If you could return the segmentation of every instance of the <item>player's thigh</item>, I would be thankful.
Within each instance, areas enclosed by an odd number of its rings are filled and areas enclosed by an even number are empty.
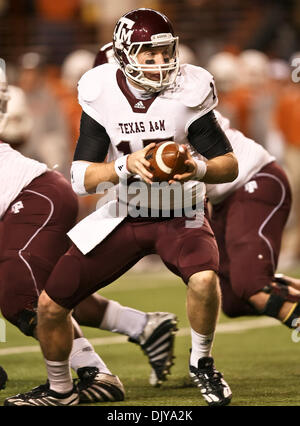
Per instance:
[[[130,223],[124,221],[102,242],[86,255],[83,255],[74,244],[65,255],[61,257],[53,271],[45,287],[46,293],[58,304],[68,309],[71,309],[87,297],[115,280],[133,266],[144,254],[137,242]]]
[[[190,278],[193,274],[203,271],[218,271],[219,263],[219,259],[218,250],[215,237],[205,216],[202,223],[194,228],[187,227],[187,218],[183,217],[179,217],[159,224],[158,239],[156,245],[156,251],[160,256],[162,260],[169,269],[177,275],[181,277],[186,284]]]
[[[284,186],[271,176],[257,176],[257,180],[259,191],[252,193],[248,193],[241,188],[238,195],[232,203],[227,215],[226,240],[226,248],[230,264],[230,279],[232,288],[237,296],[246,300],[270,282],[276,269],[280,250],[282,234],[290,209],[290,197]]]

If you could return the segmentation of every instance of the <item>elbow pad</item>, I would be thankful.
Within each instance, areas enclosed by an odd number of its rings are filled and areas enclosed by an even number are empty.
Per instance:
[[[86,169],[88,168],[90,164],[89,162],[79,161],[74,161],[72,162],[71,171],[71,184],[74,192],[78,195],[89,195],[85,188],[84,182]]]

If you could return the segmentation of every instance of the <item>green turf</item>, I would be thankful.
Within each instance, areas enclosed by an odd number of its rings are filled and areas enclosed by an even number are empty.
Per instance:
[[[282,326],[278,326],[225,334],[217,333],[213,350],[217,368],[222,371],[233,392],[232,405],[252,406],[267,405],[273,406],[300,405],[300,368],[299,359],[300,343],[294,343],[291,338],[291,331]],[[126,398],[124,402],[112,404],[110,403],[98,404],[106,406],[192,406],[205,405],[198,390],[191,386],[188,376],[188,352],[190,345],[189,335],[177,336],[175,348],[176,362],[168,381],[159,389],[153,388],[148,384],[149,366],[145,357],[137,346],[131,343],[99,345],[95,347],[113,373],[118,375],[126,388]],[[136,274],[130,273],[102,291],[102,294],[123,304],[147,311],[174,311],[178,316],[180,329],[188,326],[185,310],[185,287],[179,279],[168,273],[158,274]],[[29,389],[44,382],[46,377],[44,362],[40,353],[21,353],[12,355],[1,355],[0,363],[7,371],[9,378],[6,389],[0,392],[0,406],[6,397]],[[18,346],[36,345],[35,341],[22,335],[18,330],[7,323],[7,341],[0,344],[0,349]],[[107,337],[113,338],[118,335],[98,330],[84,328],[85,335],[90,338]],[[233,322],[222,315],[219,322]]]

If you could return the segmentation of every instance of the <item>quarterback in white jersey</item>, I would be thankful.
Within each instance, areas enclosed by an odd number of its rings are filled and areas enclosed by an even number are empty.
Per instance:
[[[277,318],[290,328],[298,324],[300,285],[299,280],[279,274],[275,274],[282,232],[290,207],[290,190],[288,182],[283,171],[276,162],[275,158],[259,144],[248,138],[239,131],[230,127],[230,121],[215,110],[217,121],[228,138],[232,146],[239,163],[239,175],[233,182],[206,185],[206,193],[210,202],[213,206],[211,223],[216,236],[220,252],[220,278],[223,301],[223,311],[230,317],[245,315],[259,315],[264,314]],[[97,54],[96,65],[109,62],[106,53],[112,54],[107,45]],[[191,153],[197,158],[202,158],[191,146]]]
[[[150,185],[153,177],[148,168],[150,164],[145,157],[150,149],[162,140],[171,139],[185,147],[189,142],[206,160],[194,160],[190,155],[186,163],[188,169],[186,173],[174,176],[174,180],[181,182],[195,181],[204,196],[204,183],[222,183],[232,181],[238,176],[238,164],[228,139],[218,124],[213,112],[217,100],[212,75],[200,68],[188,66],[179,67],[177,46],[178,39],[168,18],[159,12],[149,9],[137,9],[122,16],[115,27],[113,38],[114,51],[119,66],[107,64],[89,71],[83,76],[79,84],[79,101],[83,109],[79,136],[72,167],[72,186],[78,194],[94,193],[100,183],[109,182],[113,184],[136,175]],[[60,368],[62,389],[68,392],[73,386],[69,373],[68,358],[70,351],[71,331],[68,326],[72,309],[83,299],[116,279],[147,254],[157,253],[171,271],[181,277],[187,286],[187,312],[191,327],[190,377],[200,390],[201,394],[209,405],[227,405],[232,397],[230,388],[216,368],[211,353],[214,334],[220,306],[220,290],[217,276],[218,266],[218,250],[206,215],[200,227],[188,228],[184,217],[132,217],[114,218],[104,209],[77,225],[76,241],[55,267],[39,300],[39,311],[38,334],[45,359],[54,361]],[[88,243],[92,241],[87,250],[82,251],[81,242]],[[40,401],[41,395],[35,395],[36,404]],[[49,363],[48,374],[52,371]],[[58,344],[50,344],[55,340]]]
[[[152,142],[175,141],[179,144],[188,144],[188,128],[198,119],[205,115],[215,107],[217,102],[212,76],[204,69],[190,65],[183,65],[180,69],[180,74],[177,78],[173,88],[167,89],[160,95],[155,96],[129,85],[123,73],[117,65],[105,64],[86,73],[79,82],[79,102],[84,112],[103,127],[110,141],[107,154],[107,161],[111,162],[131,153],[141,150],[146,147]],[[205,184],[196,179],[191,179],[184,187],[185,191],[193,189],[194,199],[191,195],[191,204],[195,205],[205,195]],[[76,178],[77,160],[73,164],[72,171]],[[78,150],[84,148],[79,140]],[[75,160],[82,155],[76,151]],[[74,177],[75,189],[77,183]],[[199,89],[194,91],[195,86]],[[84,189],[82,183],[80,188]],[[84,159],[89,157],[80,157]]]

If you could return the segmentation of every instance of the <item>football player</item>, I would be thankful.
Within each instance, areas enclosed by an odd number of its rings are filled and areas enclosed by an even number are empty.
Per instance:
[[[25,157],[11,147],[8,143],[0,142],[0,177],[2,184],[2,191],[0,197],[0,306],[3,316],[22,331],[25,335],[36,337],[36,311],[38,298],[52,269],[59,258],[70,246],[66,233],[74,224],[77,216],[78,202],[70,184],[60,173],[47,169],[47,165]],[[85,301],[74,309],[74,315],[81,324],[114,331],[129,336],[130,340],[140,346],[148,357],[152,367],[151,384],[159,385],[169,372],[172,364],[174,337],[177,320],[174,314],[161,312],[147,313],[126,307],[94,294],[89,304]],[[116,401],[124,399],[124,388],[118,377],[113,375],[84,336],[73,319],[75,337],[70,358],[71,367],[76,371],[80,379],[78,386],[80,402]],[[27,133],[27,126],[24,127],[21,117],[7,114],[7,103],[9,96],[14,97],[16,92],[10,85],[9,89],[3,72],[0,76],[0,124],[2,128],[1,137],[7,142],[16,139],[11,136],[18,134],[20,140],[24,140]],[[7,378],[5,371],[0,367],[0,389],[4,388]],[[17,109],[19,115],[26,114],[24,101]],[[92,324],[89,317],[93,313],[97,320]]]
[[[222,292],[222,304],[223,310],[228,316],[233,317],[245,315],[265,315],[276,318],[289,328],[295,328],[299,325],[300,307],[300,293],[299,280],[275,274],[280,250],[282,234],[285,225],[291,208],[291,191],[287,176],[274,157],[265,150],[261,145],[246,137],[240,132],[231,128],[229,120],[223,117],[220,113],[216,112],[216,116],[220,125],[231,142],[239,163],[239,176],[234,182],[218,185],[207,185],[207,195],[213,207],[212,211],[211,224],[218,244],[220,255],[220,265],[219,274]]]
[[[220,264],[219,275],[222,293],[222,311],[231,318],[246,315],[266,315],[276,318],[289,328],[294,328],[299,325],[300,307],[300,280],[280,274],[275,274],[277,265],[283,229],[290,211],[291,199],[290,188],[285,173],[276,161],[276,159],[261,146],[231,127],[228,119],[215,111],[219,123],[230,141],[238,160],[239,166],[239,177],[232,183],[213,185],[207,185],[207,195],[214,208],[210,222],[217,240],[220,254]],[[98,53],[95,61],[95,65],[112,61],[112,43],[104,46]],[[275,188],[267,188],[271,183]],[[246,280],[244,270],[248,270]],[[242,195],[244,202],[239,202]],[[218,70],[222,78],[222,70]]]
[[[213,207],[213,213],[210,219],[218,244],[220,253],[220,270],[219,274],[222,293],[222,308],[225,314],[232,318],[245,315],[265,315],[276,318],[289,328],[296,328],[300,322],[300,280],[280,274],[275,274],[280,250],[282,233],[290,211],[291,199],[290,188],[285,173],[276,161],[277,160],[261,146],[231,127],[228,119],[215,110],[218,122],[230,141],[239,162],[239,177],[232,183],[213,185],[207,184],[207,194]],[[95,66],[112,61],[112,55],[113,47],[111,43],[106,45],[98,52],[95,62]],[[222,76],[222,68],[216,71]],[[193,154],[198,156],[194,149]]]
[[[119,65],[107,64],[88,71],[81,79],[79,85],[79,101],[83,109],[80,133],[72,167],[72,185],[77,193],[83,195],[94,192],[100,183],[107,182],[116,184],[134,175],[151,187],[151,174],[148,169],[147,151],[155,145],[151,141],[172,140],[185,146],[188,142],[209,160],[187,160],[187,173],[176,177],[186,180],[188,184],[182,187],[185,195],[194,194],[194,198],[187,196],[192,204],[204,202],[205,183],[231,182],[238,176],[238,165],[229,141],[217,122],[213,113],[217,98],[212,77],[206,70],[193,66],[179,67],[177,50],[178,40],[167,17],[152,9],[137,9],[121,17],[116,26],[113,38],[114,50]],[[209,405],[227,405],[233,395],[222,375],[215,367],[211,352],[220,305],[220,290],[217,276],[218,266],[218,249],[206,216],[202,221],[202,226],[187,227],[185,216],[157,217],[110,216],[112,203],[107,204],[78,224],[69,234],[73,242],[72,246],[55,267],[39,299],[38,316],[38,334],[47,369],[50,384],[47,396],[44,391],[25,394],[17,399],[18,405],[38,405],[42,402],[52,404],[75,404],[79,401],[71,379],[68,362],[73,340],[71,311],[80,301],[117,278],[147,254],[157,253],[170,270],[181,277],[187,286],[187,312],[191,327],[190,375]],[[54,382],[53,364],[61,371]],[[6,404],[15,405],[16,398],[7,398]],[[108,163],[103,162],[108,154]]]

